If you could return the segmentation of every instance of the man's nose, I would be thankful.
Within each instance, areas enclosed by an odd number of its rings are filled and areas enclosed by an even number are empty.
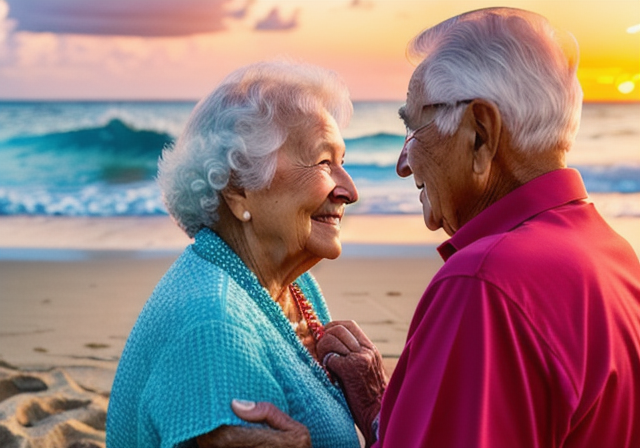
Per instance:
[[[407,160],[407,149],[405,144],[402,149],[397,162],[396,166],[396,170],[397,174],[401,177],[409,177],[412,173]]]

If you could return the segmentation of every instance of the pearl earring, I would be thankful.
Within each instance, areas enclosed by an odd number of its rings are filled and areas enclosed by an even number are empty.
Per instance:
[[[247,210],[245,210],[242,215],[243,221],[247,222],[248,221],[251,219],[251,215],[249,211]]]

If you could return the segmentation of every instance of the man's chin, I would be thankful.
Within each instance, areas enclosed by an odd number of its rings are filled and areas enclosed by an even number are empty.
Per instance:
[[[436,231],[442,227],[443,227],[442,222],[438,220],[436,220],[431,212],[430,208],[423,207],[423,217],[425,224],[428,229],[432,231]]]

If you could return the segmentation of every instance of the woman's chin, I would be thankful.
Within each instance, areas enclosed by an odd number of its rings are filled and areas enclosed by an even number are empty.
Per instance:
[[[338,258],[341,254],[341,245],[339,245],[329,254],[328,254],[323,258],[327,259],[331,259],[332,260]]]
[[[340,232],[338,227],[314,222],[312,229],[312,231],[306,246],[307,251],[320,258],[327,259],[334,259],[340,256],[342,249],[340,238]]]
[[[335,243],[331,244],[325,241],[322,245],[311,244],[307,246],[308,251],[319,258],[324,259],[335,259],[339,257],[341,253],[341,244],[338,242],[336,245]]]

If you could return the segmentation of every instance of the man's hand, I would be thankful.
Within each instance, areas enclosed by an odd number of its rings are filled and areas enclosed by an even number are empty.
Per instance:
[[[233,400],[231,406],[235,414],[242,419],[249,422],[267,424],[270,428],[249,428],[237,426],[222,426],[211,432],[199,437],[197,441],[200,448],[214,448],[218,447],[239,448],[311,448],[311,439],[308,429],[302,424],[294,420],[271,403],[263,402],[250,402],[238,400]]]
[[[375,442],[376,436],[372,431],[372,423],[379,412],[383,393],[387,384],[387,377],[382,364],[382,357],[375,346],[354,321],[333,321],[326,325],[324,335],[317,344],[318,355],[327,369],[338,378],[356,423],[365,437],[368,446]]]

